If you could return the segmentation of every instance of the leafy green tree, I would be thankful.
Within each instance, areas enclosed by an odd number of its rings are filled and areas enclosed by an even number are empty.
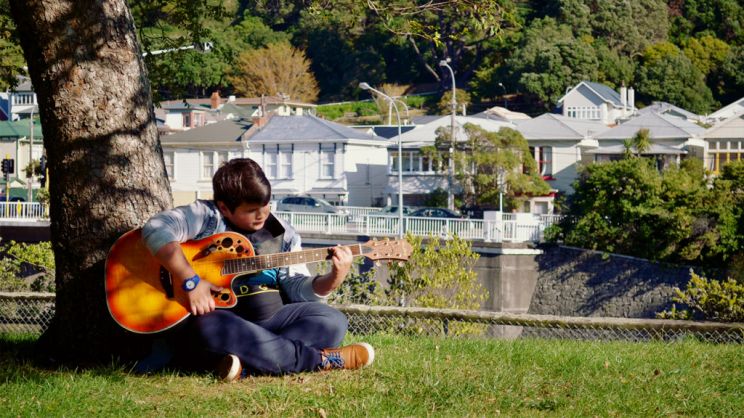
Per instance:
[[[25,68],[26,63],[19,42],[16,38],[15,33],[16,28],[14,23],[10,16],[8,0],[0,0],[0,91],[4,91],[16,85],[17,81],[17,76],[26,74]]]
[[[740,1],[734,0],[686,0],[682,2],[669,2],[670,14],[674,16],[672,33],[677,33],[680,38],[695,36],[703,32],[711,32],[724,41],[740,43],[744,41],[744,6]]]
[[[667,3],[663,0],[635,0],[617,1],[585,0],[591,10],[592,36],[605,40],[610,49],[633,58],[639,56],[651,45],[666,40],[669,28],[669,21]]]
[[[728,55],[730,48],[726,42],[710,35],[704,35],[699,38],[691,38],[685,42],[683,49],[684,54],[688,57],[694,66],[699,69],[702,74],[707,77],[713,70],[721,66]]]
[[[440,73],[435,66],[441,59],[450,58],[453,69],[460,74],[460,78],[467,82],[483,60],[487,51],[488,41],[500,35],[505,28],[518,26],[516,2],[509,0],[494,0],[486,2],[474,0],[447,0],[435,2],[424,0],[413,1],[401,0],[368,0],[367,4],[389,32],[410,44],[422,68],[434,79],[441,82],[444,89],[449,72]]]
[[[479,309],[488,296],[488,291],[482,287],[473,268],[479,256],[473,251],[469,242],[455,236],[447,239],[431,236],[424,243],[424,238],[410,235],[405,237],[414,249],[408,261],[400,264],[394,263],[390,265],[389,286],[386,292],[390,302],[401,306],[464,309]]]
[[[731,47],[719,70],[714,72],[712,83],[715,87],[715,93],[721,103],[727,104],[740,99],[744,90],[744,71],[740,70],[744,67],[744,45],[739,44]]]
[[[555,104],[565,93],[567,88],[583,80],[597,80],[599,63],[590,39],[585,37],[578,39],[574,37],[571,26],[558,24],[553,18],[546,18],[533,21],[527,29],[522,45],[507,62],[514,74],[519,75],[519,82],[527,93],[532,95],[542,102],[545,109],[551,109]]]
[[[460,89],[455,89],[455,99],[456,105],[455,114],[462,114],[463,106],[468,107],[471,103],[471,99],[470,95],[467,91]],[[437,109],[438,113],[443,115],[452,113],[452,108],[451,104],[452,96],[452,89],[444,91],[437,105]]]
[[[677,46],[667,42],[662,42],[647,49],[644,54],[642,62],[639,68],[637,80],[637,90],[641,99],[649,102],[653,100],[666,101],[700,114],[709,113],[717,103],[714,99],[711,91],[705,83],[704,75]]]
[[[738,249],[737,224],[730,189],[722,187],[709,188],[701,173],[700,163],[688,163],[679,168],[673,166],[661,173],[656,169],[654,160],[646,158],[631,158],[614,162],[585,166],[574,186],[575,193],[569,197],[566,217],[560,226],[567,244],[587,248],[673,262],[692,262],[714,266],[728,260]]]
[[[458,141],[456,145],[455,162],[455,177],[462,186],[465,202],[474,205],[496,205],[499,201],[499,196],[503,193],[506,198],[507,207],[516,208],[531,196],[545,195],[550,192],[550,187],[539,175],[536,162],[530,152],[528,143],[518,131],[508,128],[502,128],[497,132],[489,132],[477,125],[468,124],[464,126],[466,141]],[[451,145],[449,129],[441,128],[437,131],[436,143],[434,147],[425,148],[424,153],[428,155],[435,161],[435,165],[441,167],[445,171],[448,167],[449,149]]]

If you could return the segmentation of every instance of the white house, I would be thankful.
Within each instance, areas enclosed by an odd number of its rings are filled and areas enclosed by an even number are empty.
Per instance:
[[[437,170],[433,162],[422,153],[421,149],[426,146],[434,146],[438,129],[451,130],[451,116],[441,116],[422,125],[417,125],[401,135],[402,153],[402,165],[404,204],[409,205],[419,205],[423,204],[429,193],[439,188],[445,190],[449,188],[447,171]],[[392,204],[396,203],[399,188],[398,177],[398,155],[397,136],[390,138],[393,142],[388,145],[388,158],[387,163],[388,185],[385,189],[386,203]],[[464,116],[455,116],[455,137],[457,141],[466,141],[463,126],[468,123],[475,124],[488,131],[496,132],[503,127],[515,128],[514,124],[504,121]]]
[[[244,119],[236,119],[223,121],[161,137],[161,141],[167,174],[170,181],[175,205],[187,204],[198,198],[208,199],[212,197],[212,187],[211,180],[212,176],[221,163],[233,158],[248,156],[247,143],[245,139],[246,134],[253,125],[251,121]]]
[[[740,160],[744,160],[744,113],[739,113],[734,115],[727,119],[718,123],[706,131],[703,136],[707,146],[705,159],[706,167],[715,174],[719,173],[722,166],[729,162]]]
[[[594,156],[594,161],[607,161],[621,158],[625,152],[624,141],[632,138],[642,129],[648,129],[652,147],[643,154],[656,157],[659,163],[659,168],[663,168],[674,162],[678,163],[685,156],[704,158],[706,144],[702,139],[705,129],[698,125],[678,117],[650,112],[643,115],[637,116],[619,125],[594,136],[598,143],[598,148],[586,151],[586,153]]]
[[[38,106],[38,101],[29,77],[23,76],[18,76],[18,85],[10,91],[0,92],[0,120],[4,120],[15,121],[21,119],[28,119],[31,115],[32,111],[37,112]]]
[[[635,94],[633,88],[621,87],[618,92],[603,84],[594,82],[582,81],[566,93],[558,102],[564,116],[577,119],[599,121],[607,125],[611,125],[630,116],[635,111],[634,100]]]
[[[566,193],[573,193],[571,184],[576,179],[578,166],[582,163],[583,151],[597,147],[597,142],[593,137],[609,129],[605,124],[600,121],[578,119],[556,114],[547,113],[533,119],[516,121],[516,129],[527,139],[544,180],[548,182],[554,190]]]
[[[310,115],[281,116],[275,115],[269,118],[265,125],[256,128],[247,135],[248,156],[261,164],[272,183],[273,198],[279,198],[290,195],[304,194],[322,198],[332,203],[354,206],[380,206],[383,202],[383,191],[387,184],[387,150],[390,140],[363,132]]]

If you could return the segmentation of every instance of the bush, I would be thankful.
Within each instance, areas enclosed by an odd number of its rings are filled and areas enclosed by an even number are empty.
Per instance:
[[[11,240],[1,251],[4,256],[0,261],[0,291],[22,291],[55,292],[55,265],[53,251],[49,242],[43,242],[36,244],[17,243]]]
[[[684,291],[674,288],[676,294],[673,298],[674,303],[680,303],[690,309],[677,310],[674,304],[670,310],[659,313],[657,317],[664,319],[699,319],[723,322],[744,322],[744,285],[729,277],[726,281],[710,280],[691,272],[691,279]]]

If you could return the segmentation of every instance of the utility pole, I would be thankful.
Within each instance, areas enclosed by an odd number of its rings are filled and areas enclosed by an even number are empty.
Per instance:
[[[441,60],[439,66],[447,68],[450,73],[452,82],[451,105],[451,146],[449,150],[449,165],[448,169],[449,173],[448,186],[448,209],[454,210],[455,206],[454,201],[454,190],[455,157],[456,141],[455,132],[456,110],[457,105],[456,98],[456,91],[454,71],[448,63],[451,59],[447,58],[446,60]]]

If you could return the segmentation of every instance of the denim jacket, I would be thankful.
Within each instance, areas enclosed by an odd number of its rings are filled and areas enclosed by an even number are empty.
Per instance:
[[[182,242],[201,239],[214,234],[232,230],[213,201],[198,200],[191,204],[160,212],[154,216],[144,225],[142,234],[144,243],[151,253],[155,254],[163,246],[172,241]],[[263,284],[274,284],[286,295],[289,302],[317,301],[325,299],[315,293],[312,287],[313,278],[304,263],[267,271],[253,278]],[[261,254],[261,247],[266,246],[265,253],[296,251],[301,250],[301,238],[288,223],[270,214],[262,229],[246,236],[254,246],[257,253]]]

